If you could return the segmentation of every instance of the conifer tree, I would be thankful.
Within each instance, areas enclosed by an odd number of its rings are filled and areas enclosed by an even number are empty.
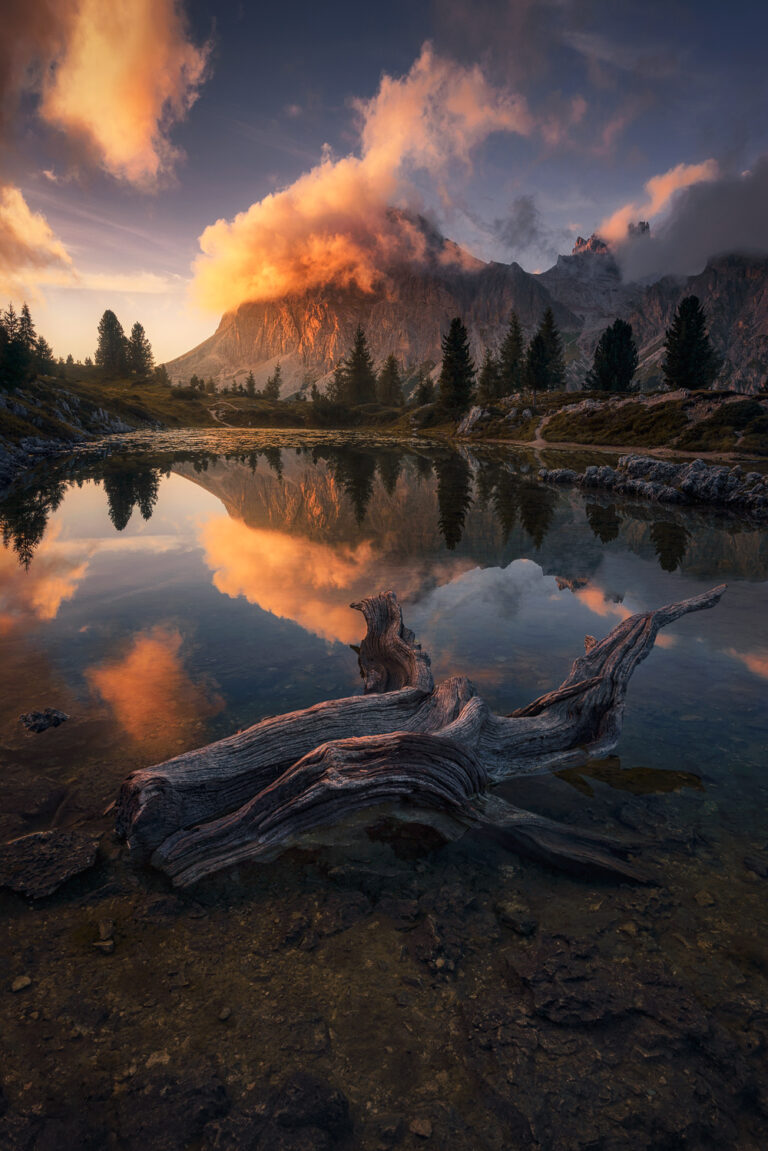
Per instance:
[[[255,378],[251,369],[248,374],[245,385],[246,393],[249,397],[255,397],[256,393]]]
[[[559,390],[565,387],[565,367],[562,342],[559,331],[556,325],[552,308],[548,307],[544,313],[539,331],[543,339],[546,351],[548,368],[548,381],[547,388],[551,390]]]
[[[35,347],[34,356],[38,371],[44,374],[51,373],[55,365],[55,360],[53,352],[49,344],[42,336],[38,336],[35,342]]]
[[[500,365],[490,350],[486,349],[478,377],[477,397],[480,404],[491,404],[501,395],[501,380]]]
[[[126,340],[123,329],[114,312],[107,309],[99,322],[98,329],[98,342],[95,357],[95,363],[109,375],[117,376],[125,373],[127,367],[126,358]]]
[[[355,334],[352,348],[344,364],[344,398],[348,404],[356,405],[374,402],[376,398],[376,380],[373,368],[373,363],[364,330],[359,323]]]
[[[28,305],[24,301],[18,321],[18,337],[25,350],[29,353],[32,353],[35,347],[36,339],[36,333]]]
[[[593,365],[586,378],[586,386],[591,389],[605,391],[624,392],[628,390],[638,364],[638,353],[631,325],[620,319],[616,319],[611,327],[607,328],[602,334],[595,349]]]
[[[681,301],[665,337],[665,357],[662,364],[665,383],[674,388],[694,389],[712,387],[719,373],[721,362],[711,343],[706,326],[706,318],[699,299],[692,294]]]
[[[440,404],[447,414],[454,418],[458,418],[465,413],[471,404],[475,374],[475,367],[471,356],[467,331],[460,318],[456,317],[452,320],[448,331],[442,338],[442,348],[443,356],[439,382],[440,394]]]
[[[394,355],[390,354],[386,359],[379,374],[377,382],[377,389],[379,402],[388,406],[400,406],[403,402],[403,396],[402,381],[397,361]]]
[[[282,374],[280,362],[278,361],[275,367],[273,374],[268,377],[262,394],[264,398],[272,402],[277,402],[280,396],[282,381]]]
[[[534,393],[549,389],[549,358],[545,340],[540,330],[532,338],[527,349],[525,369],[526,384]]]
[[[500,396],[510,395],[520,390],[523,386],[525,361],[522,330],[517,313],[513,310],[510,315],[509,327],[499,350],[499,370]]]
[[[126,349],[127,365],[130,371],[139,376],[146,376],[151,372],[154,360],[151,345],[141,324],[137,321],[133,325]]]

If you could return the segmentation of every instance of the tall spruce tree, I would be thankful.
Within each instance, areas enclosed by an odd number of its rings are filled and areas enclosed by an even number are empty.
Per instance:
[[[282,381],[282,374],[280,362],[278,361],[272,374],[268,378],[262,393],[264,398],[272,402],[277,402],[280,396]]]
[[[565,366],[562,341],[559,331],[556,325],[552,308],[548,307],[544,313],[539,331],[543,340],[547,358],[548,390],[562,390],[565,385]]]
[[[526,353],[525,372],[525,378],[526,386],[534,393],[547,390],[550,386],[549,359],[546,343],[540,330],[532,337]]]
[[[607,328],[602,334],[595,349],[593,365],[586,378],[586,386],[591,389],[603,391],[624,392],[628,390],[638,365],[638,353],[631,324],[617,318],[611,327]]]
[[[460,318],[456,317],[451,322],[448,332],[443,336],[441,341],[443,357],[439,381],[440,397],[440,405],[449,416],[456,418],[464,414],[471,404],[475,374],[475,367],[471,356],[467,331]]]
[[[390,354],[386,359],[379,373],[377,381],[377,394],[380,403],[389,406],[401,406],[403,402],[403,393],[402,380],[398,364],[394,355]]]
[[[245,384],[246,394],[250,397],[255,397],[256,393],[256,389],[255,378],[253,372],[249,371]]]
[[[152,371],[154,360],[152,349],[142,324],[137,321],[133,325],[126,349],[127,364],[129,371],[138,376],[147,376]]]
[[[523,387],[525,369],[525,359],[522,329],[516,312],[513,310],[510,315],[509,327],[499,350],[499,376],[500,396],[512,395]]]
[[[492,404],[501,395],[501,379],[500,366],[490,349],[486,349],[478,376],[477,395],[478,402],[482,404]]]
[[[107,308],[98,324],[98,342],[95,357],[95,363],[108,374],[114,376],[124,374],[127,368],[126,355],[126,340],[123,329],[114,312]]]
[[[706,325],[706,318],[698,297],[691,295],[681,300],[670,327],[666,331],[664,347],[665,355],[662,365],[665,383],[674,388],[698,389],[712,387],[719,373],[722,362],[711,344]]]
[[[36,341],[36,333],[28,305],[24,301],[18,321],[18,337],[24,348],[29,354],[33,353]]]
[[[343,398],[350,405],[364,404],[376,401],[376,380],[372,360],[363,326],[358,324],[350,352],[344,364],[343,387],[344,391]]]

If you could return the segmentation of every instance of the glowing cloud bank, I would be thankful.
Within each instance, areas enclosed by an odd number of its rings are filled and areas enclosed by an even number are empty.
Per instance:
[[[492,133],[500,131],[528,135],[535,127],[522,97],[490,86],[478,66],[468,68],[437,56],[427,44],[407,74],[399,79],[383,75],[378,93],[369,101],[356,102],[361,119],[361,154],[334,159],[326,150],[321,162],[287,188],[267,196],[230,221],[220,219],[205,230],[199,240],[202,253],[195,262],[194,294],[201,305],[220,312],[246,301],[264,300],[333,283],[369,290],[389,263],[424,257],[425,237],[400,214],[388,213],[388,207],[405,194],[409,172],[424,171],[436,180],[442,197],[447,198],[445,177],[451,165],[469,165],[472,150]]]
[[[0,96],[7,119],[21,87],[34,87],[41,92],[40,113],[44,120],[81,145],[111,175],[138,185],[150,186],[170,170],[178,154],[168,138],[171,126],[184,116],[196,98],[205,74],[208,48],[195,46],[189,38],[179,0],[36,0],[25,5],[15,5],[4,24],[0,58]]]
[[[698,164],[679,164],[662,174],[653,177],[645,183],[646,200],[627,203],[602,222],[598,229],[598,234],[609,242],[619,244],[627,239],[629,223],[637,220],[653,218],[666,208],[676,193],[697,184],[716,180],[719,175],[718,164],[713,158]]]
[[[26,294],[34,298],[40,285],[69,282],[73,276],[72,260],[64,245],[53,232],[45,217],[29,208],[20,189],[10,184],[0,185],[0,296],[16,297]]]

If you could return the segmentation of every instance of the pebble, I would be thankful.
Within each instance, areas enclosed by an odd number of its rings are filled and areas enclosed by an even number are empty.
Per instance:
[[[21,975],[14,979],[11,985],[11,991],[16,993],[25,989],[32,984],[32,979],[27,975]]]
[[[227,1021],[231,1017],[232,1013],[231,1009],[227,1006],[224,1006],[221,1010],[218,1016],[218,1019],[223,1022]]]
[[[701,907],[712,907],[715,903],[715,899],[707,890],[702,890],[695,893],[694,898],[695,902]]]
[[[431,1137],[433,1130],[431,1120],[423,1118],[416,1118],[409,1123],[409,1131],[420,1138],[427,1139]]]

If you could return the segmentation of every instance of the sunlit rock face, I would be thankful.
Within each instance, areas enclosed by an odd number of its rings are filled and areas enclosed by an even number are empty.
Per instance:
[[[425,266],[408,266],[390,270],[372,293],[353,287],[320,289],[267,302],[246,303],[223,316],[215,335],[167,366],[172,379],[188,379],[193,373],[225,383],[234,378],[241,382],[251,369],[260,387],[280,360],[284,396],[318,382],[320,386],[349,350],[358,322],[364,326],[374,360],[379,363],[393,353],[401,365],[415,367],[441,361],[441,339],[454,315],[462,317],[469,331],[474,355],[479,360],[486,346],[497,346],[503,337],[513,308],[528,333],[536,329],[546,308],[552,306],[562,331],[576,331],[582,323],[570,309],[554,300],[540,279],[523,271],[517,264],[484,264],[451,245],[444,257],[433,259]]]
[[[363,324],[376,364],[393,353],[404,369],[437,365],[441,357],[441,338],[454,316],[461,316],[467,326],[476,363],[487,348],[498,349],[513,309],[517,312],[527,338],[531,336],[549,305],[565,338],[568,387],[581,387],[601,332],[619,316],[632,323],[640,354],[639,379],[651,385],[660,383],[664,333],[681,298],[697,294],[707,311],[713,342],[724,361],[720,384],[745,392],[756,392],[768,376],[768,258],[729,255],[711,260],[700,275],[664,278],[655,283],[625,283],[614,254],[598,236],[578,237],[571,255],[560,256],[553,267],[540,274],[528,274],[517,264],[485,263],[440,235],[427,221],[416,218],[424,240],[423,260],[383,269],[380,281],[371,292],[352,286],[328,286],[267,301],[247,302],[224,314],[214,335],[167,365],[172,380],[187,381],[194,373],[223,384],[242,382],[251,370],[261,388],[280,361],[283,397],[308,390],[313,382],[323,389],[333,370],[349,350],[357,324]]]

